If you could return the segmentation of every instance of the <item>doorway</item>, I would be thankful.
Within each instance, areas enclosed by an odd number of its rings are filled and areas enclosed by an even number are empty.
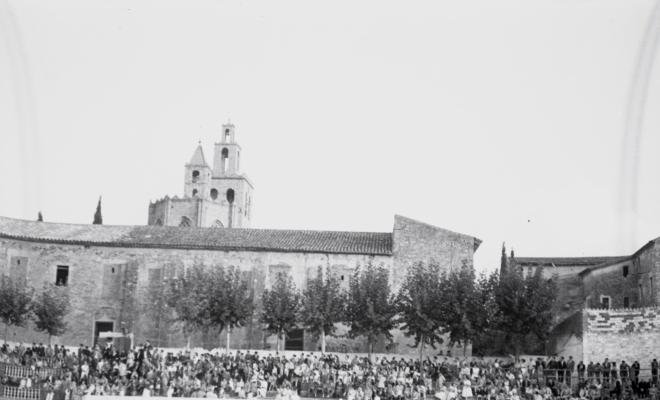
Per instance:
[[[96,345],[98,341],[100,332],[112,332],[114,327],[114,322],[102,321],[96,321],[95,323],[94,340],[94,345]]]
[[[285,340],[285,350],[302,351],[304,342],[304,329],[295,329],[290,331],[287,336]]]

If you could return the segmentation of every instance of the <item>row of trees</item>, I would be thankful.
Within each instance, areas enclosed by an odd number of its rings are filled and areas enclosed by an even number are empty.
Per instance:
[[[165,289],[165,304],[174,311],[174,319],[182,323],[188,338],[193,331],[212,327],[225,332],[228,349],[231,331],[248,323],[255,315],[257,301],[261,305],[257,317],[267,332],[276,336],[278,350],[283,339],[294,329],[302,327],[321,341],[321,350],[325,352],[326,336],[335,334],[337,323],[347,324],[349,337],[365,337],[371,354],[374,344],[380,339],[393,340],[392,331],[398,327],[408,336],[413,338],[422,358],[426,347],[435,347],[447,339],[450,345],[461,345],[465,348],[470,343],[498,343],[498,351],[519,354],[530,337],[541,343],[547,338],[552,324],[552,310],[556,295],[556,287],[553,281],[544,279],[541,269],[524,277],[520,271],[507,272],[476,276],[473,267],[467,266],[446,272],[437,264],[416,263],[409,268],[397,293],[391,291],[389,271],[385,267],[369,265],[355,270],[349,281],[348,290],[344,290],[338,277],[319,267],[316,276],[308,280],[306,288],[302,292],[297,289],[290,275],[283,273],[277,274],[269,289],[264,290],[260,299],[256,299],[247,275],[236,268],[213,268],[193,267],[185,276],[169,281]]]
[[[5,324],[4,339],[6,344],[8,332],[10,326],[24,327],[31,319],[34,323],[35,329],[48,335],[50,344],[52,336],[58,336],[66,331],[66,323],[64,319],[70,308],[70,301],[68,293],[65,288],[51,284],[45,284],[39,292],[27,285],[24,279],[18,279],[3,275],[0,279],[0,319]]]

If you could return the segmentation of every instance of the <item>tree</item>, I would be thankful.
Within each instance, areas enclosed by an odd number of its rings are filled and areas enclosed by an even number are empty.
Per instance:
[[[262,297],[263,308],[260,321],[266,324],[266,330],[271,333],[277,335],[277,350],[280,351],[280,340],[283,336],[286,337],[287,333],[295,327],[300,304],[301,297],[295,286],[289,274],[283,273],[278,273],[273,284],[271,289],[264,290]]]
[[[168,306],[175,311],[175,319],[183,324],[183,332],[187,339],[187,347],[190,347],[190,340],[192,333],[199,329],[204,329],[208,328],[210,319],[209,310],[209,273],[200,265],[196,265],[189,269],[183,276],[170,280],[166,287],[167,293],[166,297]]]
[[[161,270],[154,276],[149,275],[149,282],[146,288],[144,310],[154,324],[153,328],[156,333],[157,347],[167,347],[168,340],[167,339],[172,331],[172,326],[178,320],[174,308],[169,306],[171,293],[169,285],[172,283],[162,276]],[[166,335],[165,344],[161,338],[163,334]]]
[[[93,224],[99,224],[99,225],[103,224],[103,221],[101,209],[101,197],[99,197],[99,198],[94,216]]]
[[[3,275],[0,279],[0,317],[5,325],[4,341],[7,342],[8,330],[10,326],[24,326],[26,321],[29,319],[32,308],[32,303],[33,291],[26,285],[25,281],[13,278]]]
[[[254,308],[253,301],[253,294],[248,281],[242,274],[238,268],[231,266],[226,269],[222,267],[213,268],[210,273],[209,285],[209,312],[210,324],[219,328],[220,331],[225,330],[226,334],[226,350],[229,351],[230,343],[230,333],[232,329],[244,326],[252,316]]]
[[[305,327],[317,338],[321,337],[321,351],[325,354],[326,346],[326,335],[334,334],[335,328],[335,323],[340,322],[343,318],[347,295],[342,290],[340,282],[335,274],[331,274],[327,270],[324,275],[322,267],[318,266],[316,277],[309,280],[306,288],[303,293],[303,300],[300,319]]]
[[[509,271],[501,275],[495,293],[495,297],[499,312],[500,329],[505,333],[505,341],[508,346],[513,348],[516,358],[520,355],[523,343],[530,336],[534,337],[541,341],[545,341],[549,335],[552,326],[553,318],[552,310],[557,296],[557,290],[556,283],[552,280],[545,280],[542,268],[537,268],[533,273],[529,273],[525,277],[520,270]]]
[[[67,325],[64,319],[70,308],[70,299],[66,288],[50,284],[44,284],[42,291],[35,297],[33,305],[33,311],[35,326],[36,330],[47,333],[49,338],[49,346],[51,343],[52,336],[58,336],[65,332]]]
[[[37,221],[39,222],[43,222],[43,216],[41,210],[40,212],[39,210],[38,215]]]
[[[393,297],[390,293],[389,276],[388,270],[384,266],[375,267],[371,263],[364,269],[358,267],[351,278],[346,318],[350,326],[349,337],[366,336],[368,344],[369,359],[371,359],[374,344],[380,335],[384,335],[387,340],[393,340],[390,332],[395,326],[394,318],[396,314],[396,308]]]
[[[442,292],[438,307],[439,307],[440,324],[445,332],[449,334],[449,340],[450,344],[459,344],[463,346],[465,356],[468,342],[469,344],[478,332],[476,323],[479,318],[480,306],[477,301],[477,290],[475,286],[475,273],[474,268],[470,265],[464,264],[460,269],[453,270],[448,273],[444,274],[441,280]]]
[[[435,349],[435,345],[443,341],[440,330],[440,318],[439,313],[442,309],[438,305],[442,297],[440,283],[441,271],[438,264],[415,263],[409,268],[397,297],[396,304],[399,315],[397,322],[402,324],[402,329],[406,336],[415,338],[414,347],[419,347],[420,366],[422,364],[424,349],[427,344]]]

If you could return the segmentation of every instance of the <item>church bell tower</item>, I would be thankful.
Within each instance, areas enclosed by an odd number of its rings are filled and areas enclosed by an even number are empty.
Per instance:
[[[220,141],[215,143],[212,169],[206,162],[201,143],[197,147],[189,163],[185,164],[184,192],[183,197],[166,197],[149,205],[149,225],[162,225],[188,227],[245,228],[249,227],[252,215],[252,205],[253,187],[247,176],[240,172],[240,160],[241,148],[236,139],[235,125],[228,123],[223,125],[220,134]]]

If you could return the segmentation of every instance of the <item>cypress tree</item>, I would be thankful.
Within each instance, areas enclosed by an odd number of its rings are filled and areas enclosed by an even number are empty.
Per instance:
[[[38,217],[37,221],[39,222],[43,222],[43,218],[42,213],[40,210],[38,213]]]
[[[96,210],[94,216],[93,224],[99,224],[99,225],[103,224],[103,220],[101,210],[101,197],[99,197]]]

